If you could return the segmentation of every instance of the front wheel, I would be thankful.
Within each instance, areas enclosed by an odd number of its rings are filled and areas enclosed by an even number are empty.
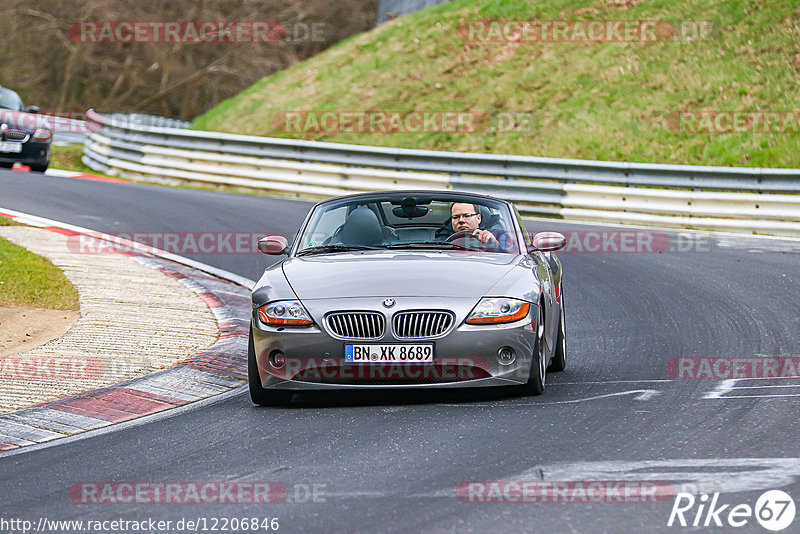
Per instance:
[[[545,326],[544,317],[544,312],[542,304],[540,303],[536,328],[537,334],[529,378],[526,384],[520,386],[520,393],[524,395],[541,395],[544,390],[546,379],[546,351],[544,339]]]
[[[48,169],[49,163],[44,163],[46,164],[33,164],[29,165],[30,171],[35,173],[44,174],[47,169]]]
[[[250,328],[248,347],[248,379],[250,396],[253,403],[260,406],[284,406],[288,405],[293,395],[291,391],[273,390],[267,390],[262,387],[257,365],[255,353],[252,326]]]
[[[566,367],[566,346],[565,323],[565,314],[563,288],[562,287],[560,298],[561,301],[559,326],[557,338],[555,355],[547,369],[548,372],[562,372]]]

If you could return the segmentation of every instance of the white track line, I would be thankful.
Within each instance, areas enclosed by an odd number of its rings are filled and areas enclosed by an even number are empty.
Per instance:
[[[0,211],[12,216],[20,222],[37,226],[52,226],[72,231],[93,237],[116,245],[130,248],[197,269],[249,289],[255,285],[255,281],[225,270],[221,269],[178,255],[132,241],[119,238],[111,234],[104,233],[82,227],[13,210],[0,206]]]

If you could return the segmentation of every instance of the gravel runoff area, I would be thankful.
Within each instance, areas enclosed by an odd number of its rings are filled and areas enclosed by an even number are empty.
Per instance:
[[[147,256],[122,253],[81,253],[70,239],[75,237],[47,229],[16,226],[0,227],[0,236],[48,259],[63,271],[79,291],[81,316],[64,335],[28,351],[0,359],[0,414],[6,413],[79,393],[104,387],[170,367],[199,353],[216,342],[220,334],[218,323],[207,302],[185,284],[154,266]]]

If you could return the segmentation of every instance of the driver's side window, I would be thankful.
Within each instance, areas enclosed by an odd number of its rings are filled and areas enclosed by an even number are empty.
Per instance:
[[[338,208],[327,211],[322,214],[318,223],[316,226],[314,234],[308,237],[308,241],[300,249],[327,244],[330,242],[333,235],[344,223],[346,219],[348,210],[348,206],[343,206]]]
[[[530,244],[531,244],[532,240],[532,235],[530,235],[524,223],[523,219],[519,213],[516,207],[514,207],[514,214],[521,229],[523,234],[523,248],[527,249]]]

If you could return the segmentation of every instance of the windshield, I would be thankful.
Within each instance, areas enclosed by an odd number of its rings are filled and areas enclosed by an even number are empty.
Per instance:
[[[0,88],[0,108],[12,110],[17,111],[22,111],[24,108],[23,103],[18,95],[14,91],[4,88]]]
[[[300,238],[296,254],[303,255],[344,252],[355,250],[394,249],[464,249],[490,253],[520,253],[512,220],[513,216],[504,203],[481,198],[467,199],[450,195],[426,196],[414,194],[385,197],[363,197],[332,202],[317,206]]]

